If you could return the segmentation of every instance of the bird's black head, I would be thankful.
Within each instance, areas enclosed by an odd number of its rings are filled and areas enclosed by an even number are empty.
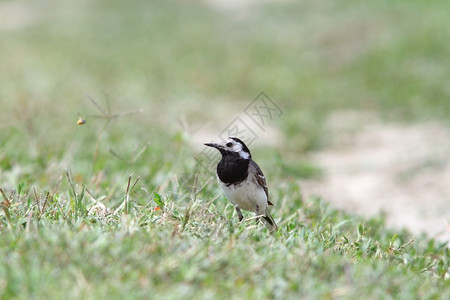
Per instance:
[[[206,146],[213,147],[217,149],[221,152],[222,156],[231,155],[235,155],[243,159],[250,159],[251,157],[250,151],[243,141],[238,138],[234,137],[229,137],[225,142],[221,143],[207,143],[205,144]]]

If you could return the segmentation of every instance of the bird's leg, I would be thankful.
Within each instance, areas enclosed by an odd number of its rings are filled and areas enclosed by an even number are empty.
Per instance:
[[[241,211],[239,207],[236,205],[235,204],[235,208],[237,212],[240,223],[243,219],[243,216]]]
[[[256,216],[260,216],[259,206],[257,205],[256,204],[256,208],[255,212]],[[260,220],[260,218],[256,218],[255,220],[257,224],[258,224],[258,223]]]

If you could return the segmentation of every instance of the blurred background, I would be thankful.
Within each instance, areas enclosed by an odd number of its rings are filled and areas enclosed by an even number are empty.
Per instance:
[[[298,182],[306,198],[312,195],[322,196],[334,206],[363,215],[385,214],[388,226],[406,227],[416,233],[425,232],[440,239],[450,239],[450,36],[449,1],[374,0],[361,2],[352,0],[294,1],[224,1],[63,1],[0,1],[0,185],[13,187],[22,182],[45,189],[57,189],[64,168],[70,168],[79,182],[89,182],[99,177],[127,176],[132,171],[140,175],[149,186],[159,186],[166,175],[193,169],[195,156],[203,150],[202,143],[216,140],[235,118],[246,114],[245,109],[263,90],[283,113],[267,120],[264,129],[244,120],[257,136],[251,148],[273,187],[286,180]],[[86,119],[86,124],[77,126],[78,118]]]

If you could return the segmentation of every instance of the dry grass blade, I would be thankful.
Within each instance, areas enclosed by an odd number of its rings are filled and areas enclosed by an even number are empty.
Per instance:
[[[109,151],[113,156],[126,163],[128,163],[130,162],[121,156],[111,148],[109,148]]]
[[[49,197],[50,193],[48,192],[47,192],[44,202],[44,203],[41,210],[40,211],[40,215],[41,217],[45,209],[48,202]]]
[[[41,211],[40,205],[39,201],[40,202],[39,198],[36,191],[36,189],[34,186],[33,190],[35,202],[37,206],[39,211]]]
[[[2,188],[0,188],[0,191],[4,199],[6,204],[9,208],[10,205],[10,202],[8,198],[5,194]]]
[[[8,221],[9,226],[12,227],[12,224],[9,211],[10,202],[8,198],[5,194],[2,188],[0,188],[0,192],[2,195],[4,199],[4,200],[1,204],[2,207],[6,217]]]
[[[140,178],[141,177],[137,177],[133,184],[131,186],[131,181],[133,174],[129,174],[131,175],[128,178],[127,185],[125,193],[125,198],[121,205],[114,211],[116,213],[122,209],[125,208],[125,212],[127,213],[129,212],[130,198],[129,194],[136,185]]]
[[[143,109],[133,110],[123,112],[112,115],[109,102],[107,101],[108,110],[106,110],[96,101],[89,95],[86,95],[93,104],[101,113],[101,115],[88,115],[88,117],[106,119],[104,124],[98,133],[94,150],[93,161],[92,167],[94,167],[98,157],[100,142],[104,132],[108,126],[111,121],[112,120],[123,116],[135,114],[143,112]],[[113,155],[121,159],[122,159],[116,152],[110,151]]]
[[[133,152],[128,160],[127,159],[123,157],[114,150],[111,148],[109,148],[109,152],[115,157],[124,162],[131,165],[131,164],[135,163],[138,159],[145,151],[149,146],[151,142],[147,142],[146,145],[144,145],[138,152],[138,147],[136,146]]]
[[[109,101],[107,101],[108,110],[103,109],[100,104],[96,101],[89,95],[87,95],[88,98],[101,113],[101,115],[89,115],[89,117],[98,118],[102,118],[110,120],[111,119],[117,118],[123,116],[134,114],[141,113],[145,110],[142,109],[132,110],[118,113],[116,114],[112,114],[110,107]]]
[[[106,112],[92,97],[88,94],[86,95],[91,102],[98,108],[103,115],[104,116],[108,115],[110,114]]]

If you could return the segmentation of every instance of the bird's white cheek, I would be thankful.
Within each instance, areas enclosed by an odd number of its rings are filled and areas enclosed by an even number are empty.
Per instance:
[[[244,159],[248,159],[250,158],[250,154],[246,152],[242,151],[239,151],[239,153],[240,157]]]

